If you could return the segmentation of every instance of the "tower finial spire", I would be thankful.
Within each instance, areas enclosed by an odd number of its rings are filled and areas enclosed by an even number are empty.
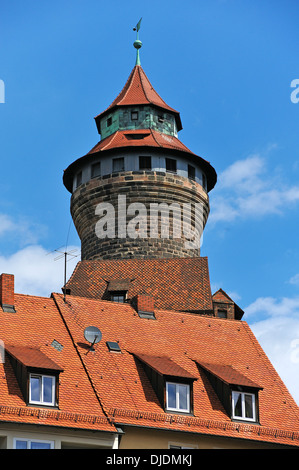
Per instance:
[[[140,59],[139,50],[142,46],[142,43],[139,39],[139,31],[142,18],[141,18],[134,29],[132,30],[137,31],[136,39],[133,44],[137,51],[136,58],[136,64],[134,65],[141,65],[140,63]]]

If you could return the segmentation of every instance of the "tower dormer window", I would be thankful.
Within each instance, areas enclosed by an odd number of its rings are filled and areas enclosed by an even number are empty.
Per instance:
[[[101,163],[99,162],[92,164],[91,169],[91,178],[94,178],[101,175]]]
[[[132,111],[131,114],[131,120],[138,120],[138,111]]]
[[[122,157],[120,158],[116,158],[112,160],[112,170],[113,172],[117,172],[124,171],[124,158]]]
[[[107,127],[110,127],[112,124],[112,117],[110,117],[108,118],[106,124],[107,122]]]
[[[76,178],[76,187],[80,186],[82,183],[82,171],[81,171],[77,173]]]
[[[194,180],[195,180],[195,167],[192,167],[194,166],[188,164],[188,178]]]
[[[139,159],[139,169],[142,170],[151,170],[152,168],[151,156],[140,156]]]
[[[171,172],[176,173],[177,169],[177,161],[174,159],[170,158],[166,158],[166,171],[167,171]]]

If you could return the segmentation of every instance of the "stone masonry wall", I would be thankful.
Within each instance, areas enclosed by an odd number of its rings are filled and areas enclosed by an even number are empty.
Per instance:
[[[183,232],[181,238],[173,238],[173,229],[171,220],[172,212],[170,211],[169,238],[162,238],[160,224],[158,237],[151,238],[149,228],[145,237],[132,238],[127,236],[118,239],[117,221],[118,217],[118,195],[126,196],[126,207],[133,203],[143,203],[150,215],[150,203],[165,203],[169,205],[176,202],[182,208],[183,203],[191,204],[193,208],[196,202],[203,206],[203,226],[205,225],[209,211],[209,200],[206,192],[201,185],[189,179],[170,173],[147,171],[134,171],[132,172],[124,172],[92,179],[75,190],[71,199],[71,212],[76,229],[81,240],[81,259],[108,259],[141,258],[190,257],[200,257],[200,248],[192,249],[186,247],[186,238]],[[100,218],[95,212],[97,205],[104,202],[112,204],[115,209],[115,238],[97,238],[95,227]],[[135,217],[127,215],[126,222]],[[191,226],[194,226],[194,213]],[[161,214],[159,214],[159,222],[161,222]]]

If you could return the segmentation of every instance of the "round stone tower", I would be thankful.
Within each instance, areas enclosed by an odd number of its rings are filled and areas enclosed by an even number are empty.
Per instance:
[[[81,259],[97,259],[193,257],[200,257],[200,238],[209,214],[209,201],[208,192],[214,187],[217,178],[215,170],[207,161],[191,152],[178,138],[178,133],[182,128],[179,112],[167,105],[154,89],[140,64],[139,51],[142,44],[138,37],[134,43],[137,53],[136,63],[123,89],[108,108],[94,118],[101,139],[87,154],[70,164],[64,172],[63,183],[71,193],[71,214],[81,242]]]

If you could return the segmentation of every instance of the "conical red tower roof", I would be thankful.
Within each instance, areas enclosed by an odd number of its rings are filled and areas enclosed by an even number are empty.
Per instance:
[[[155,91],[143,69],[140,65],[136,65],[131,72],[129,77],[125,85],[119,94],[107,109],[95,117],[96,123],[100,133],[100,121],[102,117],[113,109],[119,106],[146,105],[150,104],[165,110],[174,114],[175,116],[178,131],[182,129],[182,125],[179,112],[167,105],[157,92]]]

